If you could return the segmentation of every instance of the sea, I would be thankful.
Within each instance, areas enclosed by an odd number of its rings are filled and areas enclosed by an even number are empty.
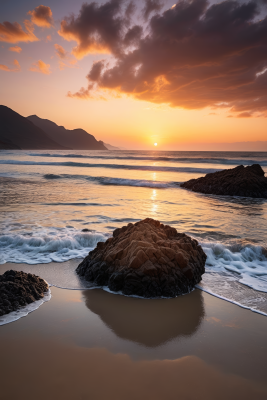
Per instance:
[[[220,298],[267,316],[267,199],[262,199],[198,194],[179,187],[182,182],[213,172],[242,165],[260,164],[266,174],[267,170],[267,152],[200,152],[158,151],[43,151],[1,150],[0,155],[0,263],[3,269],[6,263],[23,264],[21,269],[44,277],[50,285],[72,290],[90,288],[91,285],[77,277],[75,270],[80,260],[101,241],[105,241],[111,236],[114,229],[150,217],[172,226],[198,240],[207,255],[206,269],[198,288]]]

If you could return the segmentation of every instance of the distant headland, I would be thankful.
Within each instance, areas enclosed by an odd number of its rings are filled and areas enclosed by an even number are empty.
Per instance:
[[[15,149],[22,150],[103,150],[120,150],[120,148],[107,144],[100,140],[98,142],[95,137],[82,129],[78,129],[68,130],[47,119],[42,119],[35,115],[24,117],[11,109],[3,105],[0,105],[0,150],[11,150]]]

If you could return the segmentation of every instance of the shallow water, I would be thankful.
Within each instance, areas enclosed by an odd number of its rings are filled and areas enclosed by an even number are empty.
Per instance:
[[[43,269],[48,268],[48,263],[57,262],[58,271],[66,271],[66,265],[61,262],[84,257],[100,241],[105,241],[115,228],[149,217],[160,220],[196,238],[201,244],[208,257],[206,265],[206,273],[203,277],[202,287],[211,292],[254,309],[267,313],[265,297],[262,293],[267,293],[267,200],[236,197],[204,195],[190,192],[179,187],[179,183],[202,176],[206,173],[243,164],[248,165],[259,162],[267,173],[267,153],[168,152],[120,151],[113,152],[83,151],[1,151],[0,156],[0,251],[0,264],[11,263],[42,264]],[[73,271],[70,266],[70,277],[67,287],[73,287],[71,279],[75,280]],[[81,232],[85,227],[90,232]]]
[[[6,399],[26,398],[32,400],[38,395],[38,399],[45,400],[48,392],[51,398],[63,398],[68,400],[93,398],[126,399],[148,398],[173,400],[177,398],[203,399],[207,400],[266,399],[266,329],[267,319],[259,315],[247,311],[197,290],[189,294],[172,299],[141,299],[115,295],[99,289],[89,290],[63,290],[51,287],[52,299],[39,308],[38,312],[32,312],[27,317],[0,327],[1,362],[4,366],[1,377],[1,396]]]

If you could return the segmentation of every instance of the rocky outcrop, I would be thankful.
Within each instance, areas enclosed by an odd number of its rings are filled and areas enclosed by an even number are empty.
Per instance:
[[[267,198],[267,179],[264,172],[259,164],[253,164],[253,165],[245,167],[241,165],[232,169],[225,170],[207,174],[207,176],[196,179],[192,179],[180,185],[181,187],[192,190],[192,191],[207,194],[223,195],[238,196],[258,198]]]
[[[2,275],[0,275],[0,316],[4,315],[17,310],[22,306],[24,306],[44,297],[44,293],[48,291],[48,284],[42,279],[37,276],[32,274],[28,274],[20,271],[9,270]]]
[[[86,280],[93,282],[99,286],[107,286],[113,292],[121,291],[124,295],[136,295],[149,298],[158,297],[174,297],[181,294],[187,293],[193,289],[194,285],[201,281],[201,276],[205,271],[206,256],[197,241],[182,233],[178,233],[176,229],[152,219],[148,218],[134,224],[129,224],[113,232],[113,237],[108,239],[105,243],[99,242],[96,247],[81,263],[76,270],[79,275],[84,276]]]

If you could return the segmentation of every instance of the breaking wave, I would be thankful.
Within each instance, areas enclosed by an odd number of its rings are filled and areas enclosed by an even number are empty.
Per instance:
[[[221,273],[229,275],[235,280],[257,291],[267,292],[267,249],[261,246],[249,244],[242,244],[238,243],[226,246],[220,243],[205,242],[200,244],[207,255],[207,259],[205,268],[207,273]]]
[[[12,235],[8,234],[0,236],[0,264],[3,264],[7,262],[33,264],[40,264],[54,262],[63,262],[71,259],[84,257],[96,246],[99,241],[104,241],[108,238],[104,234],[92,232],[85,233],[75,232],[69,230],[52,234],[48,234],[44,232],[34,236],[24,235]]]

